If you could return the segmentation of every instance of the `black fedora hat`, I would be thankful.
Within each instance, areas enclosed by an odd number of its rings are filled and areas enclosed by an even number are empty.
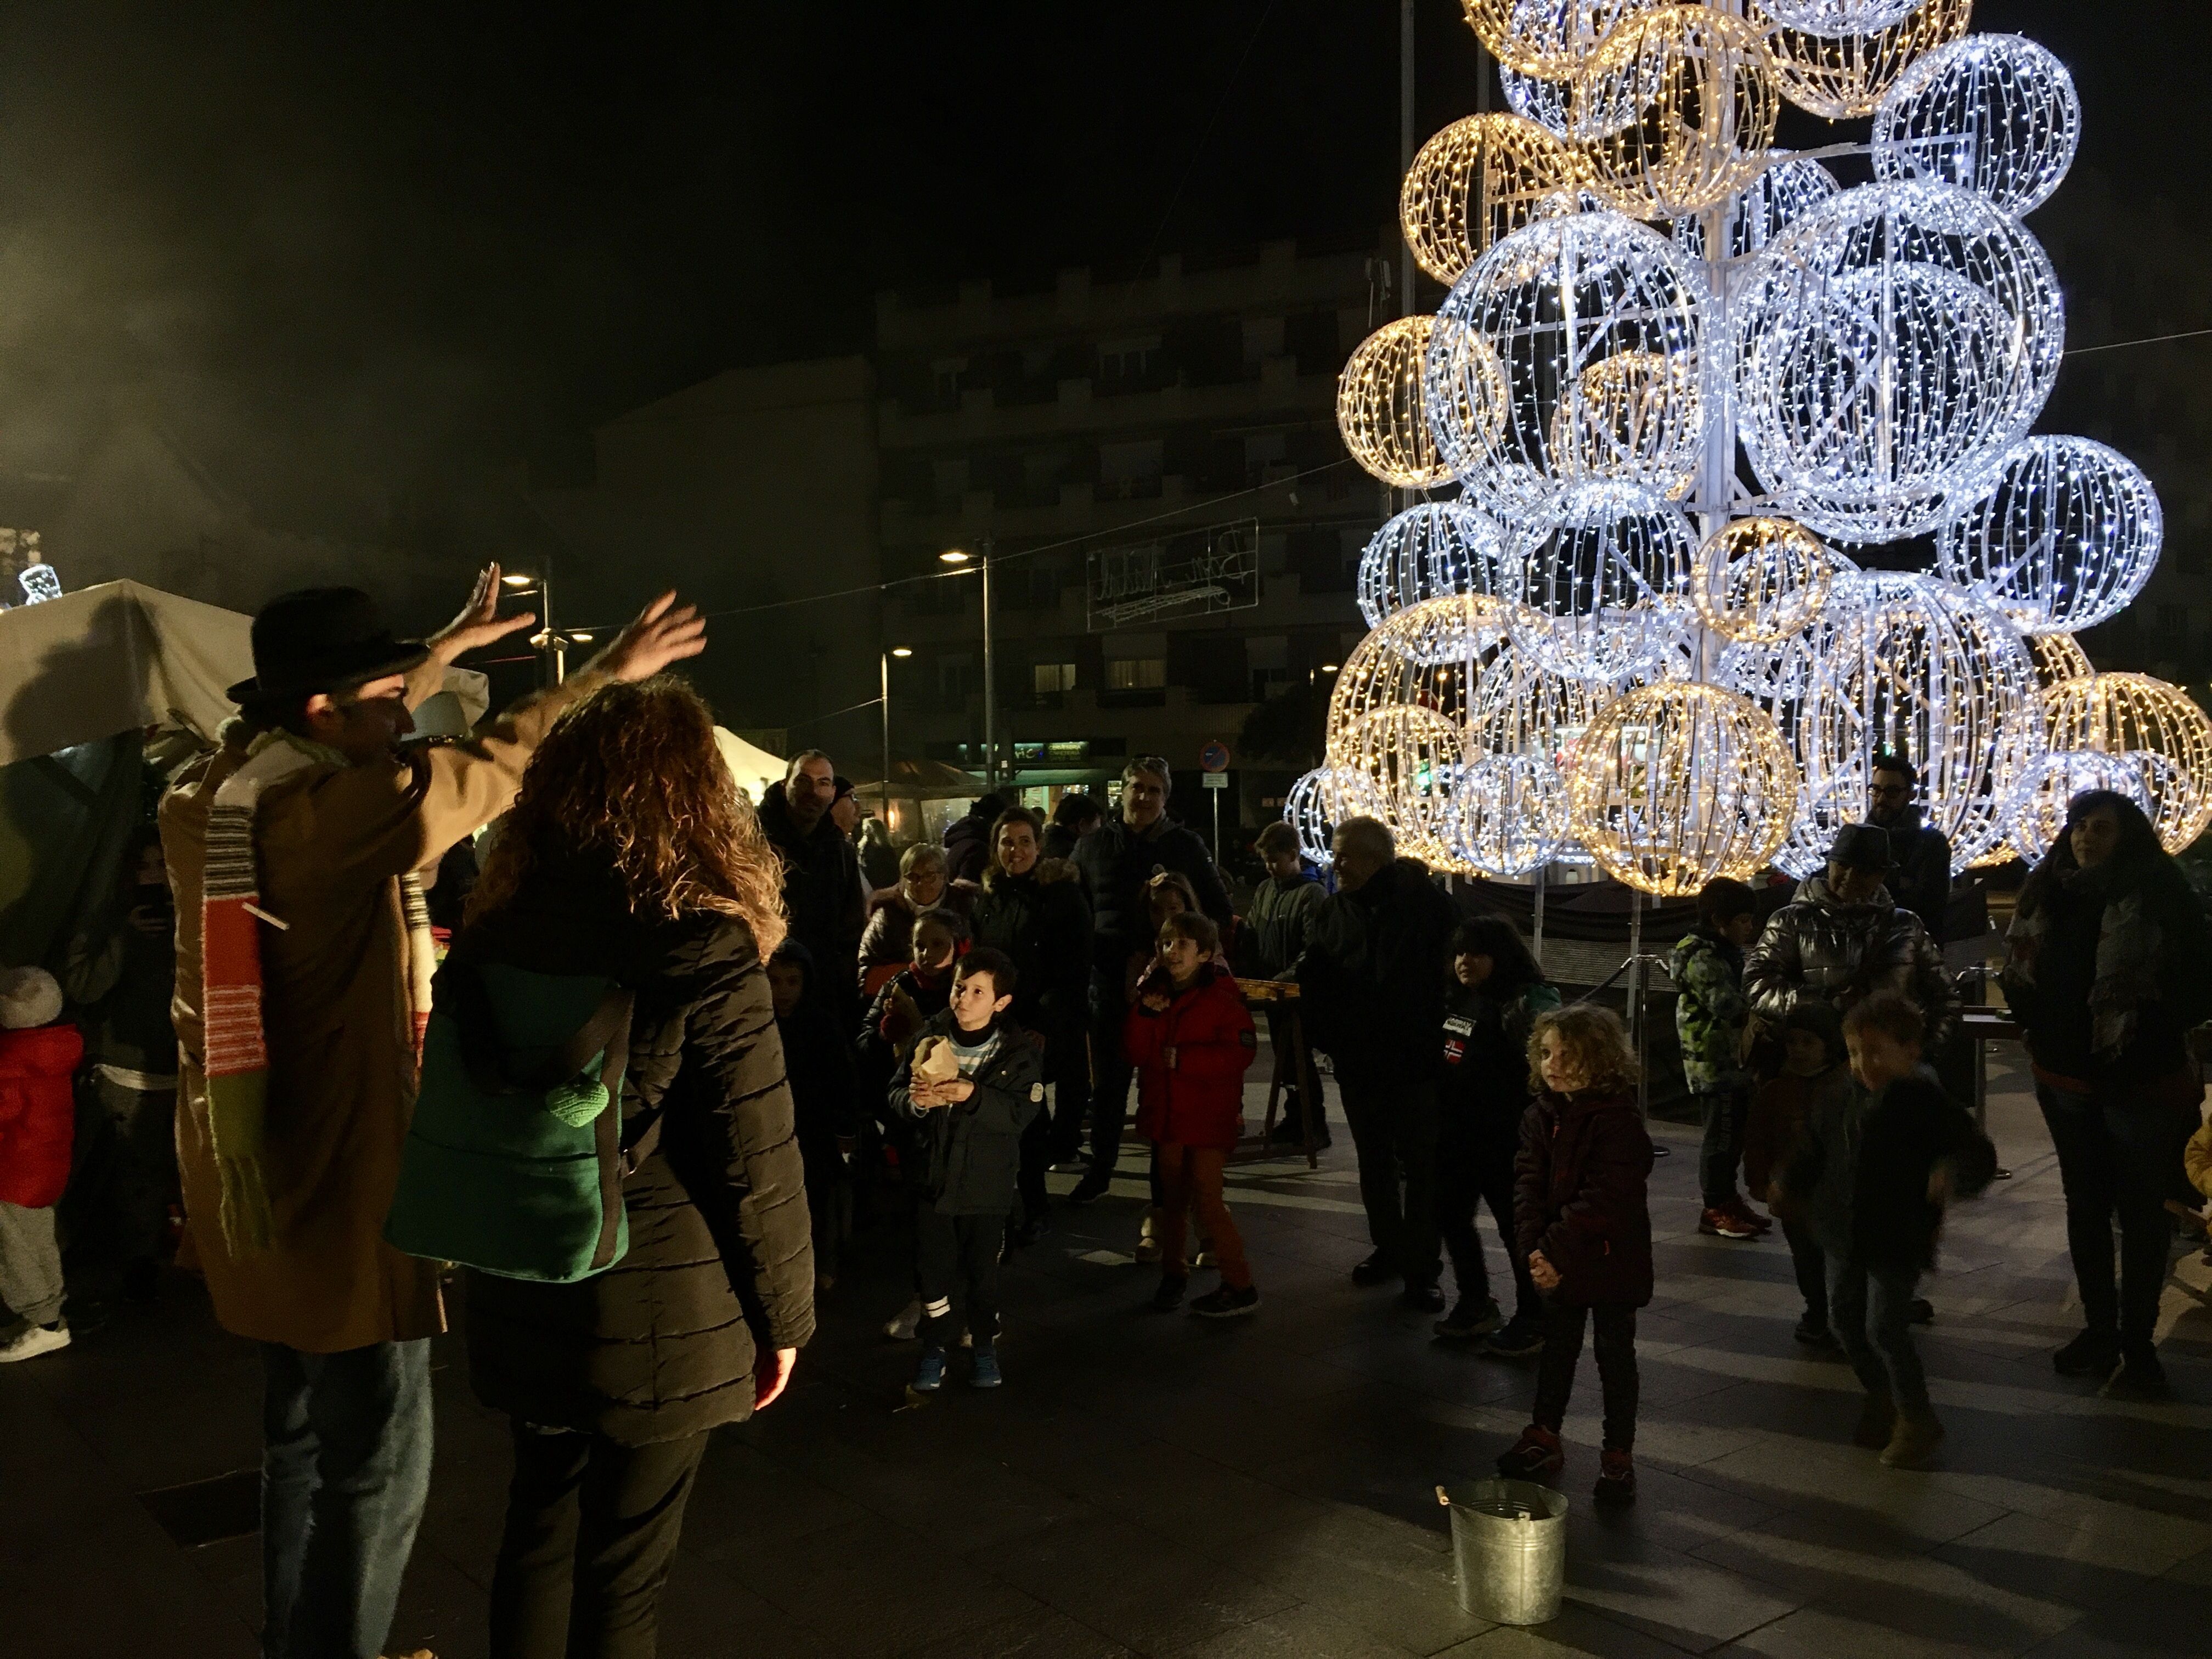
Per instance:
[[[1838,831],[1826,859],[1828,862],[1849,868],[1872,871],[1887,871],[1893,867],[1894,859],[1892,838],[1885,829],[1869,823],[1844,824]]]
[[[344,691],[379,678],[410,671],[428,659],[429,653],[420,642],[398,640],[390,633],[369,594],[349,587],[305,589],[281,595],[266,603],[253,618],[251,636],[255,676],[229,687],[227,696],[239,703]]]

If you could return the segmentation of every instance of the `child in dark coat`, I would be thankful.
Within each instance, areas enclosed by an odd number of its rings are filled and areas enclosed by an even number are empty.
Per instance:
[[[1781,1074],[1762,1085],[1754,1096],[1746,1129],[1742,1165],[1750,1196],[1774,1209],[1780,1176],[1812,1116],[1840,1103],[1851,1086],[1840,1015],[1826,1002],[1806,1001],[1786,1016],[1780,1030],[1784,1060]],[[1797,1341],[1834,1355],[1838,1349],[1829,1327],[1825,1256],[1807,1224],[1784,1208],[1777,1211],[1805,1308],[1793,1334]]]
[[[1655,1154],[1634,1097],[1638,1064],[1620,1018],[1607,1009],[1584,1005],[1545,1014],[1534,1023],[1530,1059],[1542,1088],[1523,1121],[1516,1173],[1516,1239],[1544,1300],[1544,1342],[1540,1358],[1533,1421],[1497,1464],[1507,1479],[1534,1479],[1564,1466],[1560,1433],[1587,1324],[1595,1326],[1594,1344],[1603,1395],[1603,1447],[1595,1497],[1601,1504],[1626,1504],[1636,1492],[1632,1455],[1639,1382],[1634,1346],[1636,1310],[1652,1298],[1654,1273],[1646,1188]]]
[[[812,953],[787,938],[773,954],[766,969],[793,1103],[811,1221],[817,1292],[833,1289],[844,1244],[850,1237],[852,1200],[849,1164],[859,1129],[857,1082],[853,1054],[823,1000],[812,995]]]
[[[1007,1018],[1017,977],[1011,961],[1000,951],[981,946],[960,962],[949,1008],[929,1019],[891,1082],[891,1109],[916,1123],[917,1178],[916,1233],[923,1351],[912,1387],[926,1393],[942,1387],[956,1291],[965,1293],[975,1387],[995,1388],[1004,1380],[995,1353],[999,1267],[1007,1216],[1014,1200],[1021,1135],[1043,1103],[1042,1056],[1027,1032]]]
[[[1195,1206],[1221,1275],[1218,1287],[1191,1304],[1192,1313],[1218,1319],[1255,1311],[1260,1300],[1224,1190],[1224,1161],[1242,1135],[1243,1079],[1256,1055],[1256,1029],[1233,978],[1218,966],[1218,931],[1210,918],[1195,910],[1173,915],[1159,930],[1159,962],[1142,982],[1125,1024],[1125,1050],[1139,1079],[1139,1132],[1152,1143],[1162,1189],[1159,1235],[1163,1279],[1152,1305],[1164,1312],[1182,1302],[1189,1271],[1185,1252],[1189,1212]]]
[[[1796,1206],[1827,1259],[1830,1325],[1868,1393],[1855,1442],[1880,1452],[1886,1466],[1922,1468],[1931,1460],[1944,1432],[1930,1407],[1926,1380],[1911,1335],[1911,1302],[1920,1274],[1931,1266],[1945,1207],[1954,1196],[1977,1194],[1995,1177],[1996,1152],[1964,1109],[1944,1094],[1922,1059],[1923,1018],[1917,1005],[1896,993],[1869,995],[1844,1016],[1844,1036],[1856,1088],[1813,1113],[1782,1182],[1784,1204]]]

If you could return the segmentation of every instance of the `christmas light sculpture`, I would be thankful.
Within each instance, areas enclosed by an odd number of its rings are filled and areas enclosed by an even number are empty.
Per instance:
[[[2118,453],[2087,439],[2034,436],[2006,453],[1988,493],[1956,508],[1937,527],[1937,569],[1945,578],[1982,592],[2027,633],[2074,633],[2112,617],[2135,599],[2155,566],[2162,540],[2163,513],[2147,477]]]
[[[1772,721],[1746,698],[1718,687],[1685,681],[1632,692],[1607,707],[1575,744],[1566,769],[1570,830],[1607,875],[1657,896],[1689,896],[1718,877],[1747,879],[1770,861],[1787,834],[1800,781]]]
[[[1616,27],[1573,82],[1569,130],[1583,136],[1583,151],[1596,186],[1622,211],[1636,218],[1673,218],[1711,206],[1749,185],[1760,172],[1773,135],[1780,103],[1769,57],[1757,32],[1738,17],[1699,5],[1674,4],[1643,14]]]
[[[1546,520],[1564,489],[1577,483],[1611,479],[1671,495],[1686,489],[1702,458],[1705,415],[1705,309],[1709,302],[1702,277],[1665,238],[1614,213],[1594,210],[1543,216],[1497,244],[1460,278],[1443,307],[1426,364],[1426,398],[1440,463],[1460,478],[1477,503],[1506,521],[1531,525]],[[1487,343],[1486,357],[1465,347],[1468,339]],[[1631,360],[1609,370],[1601,365],[1617,355]]]
[[[2046,691],[2066,680],[2091,677],[2095,672],[2085,652],[2069,633],[2044,633],[2027,635],[2027,641],[2040,684]]]
[[[1425,489],[1447,481],[1452,474],[1438,455],[1423,403],[1423,372],[1436,319],[1417,314],[1384,325],[1354,349],[1340,377],[1336,412],[1340,431],[1351,454],[1371,476],[1398,488]],[[1468,349],[1483,350],[1480,341],[1466,342]],[[1462,380],[1477,378],[1462,364]]]
[[[1728,205],[1723,258],[1737,261],[1764,250],[1785,227],[1836,195],[1840,188],[1834,176],[1817,161],[1802,157],[1782,159],[1783,152],[1775,151],[1763,171]],[[1671,228],[1673,239],[1688,258],[1701,262],[1707,258],[1703,216],[1689,216],[1676,219]]]
[[[1829,33],[1783,25],[1771,9],[1753,0],[1745,7],[1749,22],[1766,28],[1765,39],[1782,96],[1812,113],[1833,120],[1869,116],[1909,65],[1923,54],[1964,34],[1973,0],[1923,0],[1891,25],[1862,33]]]
[[[1969,188],[2015,217],[2033,210],[2056,190],[2072,163],[2079,141],[2080,105],[2071,76],[2054,55],[2019,35],[1977,35],[1954,41],[1911,64],[1882,99],[1875,118],[1871,158],[1878,179],[1943,181]]]
[[[1361,556],[1357,579],[1358,608],[1370,628],[1380,626],[1384,619],[1423,601],[1456,595],[1500,595],[1505,548],[1504,535],[1495,522],[1473,507],[1457,502],[1421,503],[1393,517],[1373,536]]]
[[[2194,842],[2212,821],[2212,719],[2179,689],[2148,675],[2106,672],[2063,682],[2045,694],[2051,748],[2055,751],[2088,750],[2108,756],[2135,757],[2142,766],[2152,803],[2151,818],[2162,844],[2169,852],[2179,852]]]
[[[1419,151],[1401,189],[1400,213],[1402,232],[1419,268],[1445,285],[1454,283],[1484,250],[1531,220],[1544,200],[1558,191],[1571,189],[1587,179],[1587,161],[1550,130],[1517,114],[1486,113],[1463,118],[1438,131]]]
[[[1520,878],[1556,860],[1565,848],[1563,830],[1567,816],[1567,787],[1550,760],[1523,754],[1481,757],[1463,767],[1449,784],[1449,799],[1443,814],[1443,839],[1450,857],[1447,868],[1507,879]]]
[[[1302,775],[1293,783],[1285,800],[1284,818],[1297,832],[1301,855],[1325,871],[1333,864],[1333,819],[1327,803],[1325,769],[1316,769]]]
[[[1829,36],[1865,33],[1887,28],[1911,13],[1919,0],[1764,0],[1764,10],[1773,21],[1790,28]]]
[[[1467,21],[1500,64],[1527,74],[1561,78],[1571,73],[1621,21],[1663,3],[1663,0],[1462,0]]]
[[[1563,140],[1577,136],[1571,121],[1572,82],[1553,81],[1517,71],[1500,63],[1500,79],[1508,106],[1515,113],[1541,126]]]
[[[1674,597],[1686,589],[1698,539],[1681,510],[1651,493],[1629,485],[1590,484],[1573,487],[1560,502],[1549,525],[1528,531],[1512,545],[1504,573],[1507,630],[1534,662],[1565,677],[1604,681],[1620,680],[1655,667],[1684,618]]]
[[[2046,855],[2063,831],[2073,797],[2087,790],[2109,790],[2129,798],[2150,817],[2157,811],[2148,778],[2152,764],[2167,769],[2163,757],[2148,757],[2140,753],[2108,755],[2094,751],[2052,750],[2033,766],[2015,792],[2007,851],[2033,864]]]
[[[1831,552],[1802,526],[1782,519],[1757,517],[1734,520],[1708,539],[1698,555],[1691,596],[1700,622],[1733,642],[1778,642],[1813,623],[1825,605],[1835,574]]]

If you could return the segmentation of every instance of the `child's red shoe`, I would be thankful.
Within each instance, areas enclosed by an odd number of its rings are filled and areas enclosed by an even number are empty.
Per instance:
[[[1564,1465],[1564,1454],[1558,1433],[1533,1424],[1525,1428],[1516,1443],[1496,1460],[1500,1476],[1511,1480],[1534,1480],[1558,1472]]]
[[[1607,1449],[1601,1453],[1600,1474],[1594,1488],[1595,1501],[1602,1505],[1625,1505],[1633,1502],[1636,1493],[1636,1477],[1631,1454],[1626,1451]]]

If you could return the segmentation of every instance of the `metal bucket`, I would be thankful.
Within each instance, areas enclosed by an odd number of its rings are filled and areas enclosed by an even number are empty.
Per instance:
[[[1436,1487],[1438,1502],[1449,1509],[1458,1604],[1469,1615],[1493,1623],[1514,1626],[1540,1625],[1558,1617],[1561,1604],[1565,1571],[1566,1497],[1544,1486],[1520,1480],[1488,1480]]]

